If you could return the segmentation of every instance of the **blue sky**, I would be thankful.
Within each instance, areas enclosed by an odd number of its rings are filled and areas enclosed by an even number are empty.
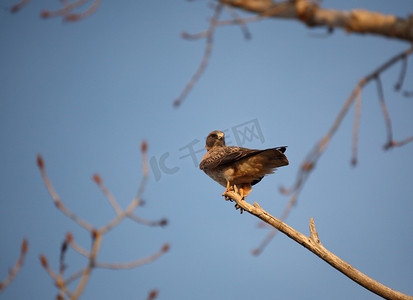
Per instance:
[[[268,230],[257,228],[258,220],[247,214],[241,215],[221,197],[223,189],[195,166],[205,152],[197,152],[195,159],[188,155],[190,144],[195,151],[203,149],[205,136],[212,130],[226,130],[229,140],[236,144],[236,134],[252,128],[260,129],[262,135],[250,136],[242,146],[254,149],[288,145],[286,155],[291,163],[257,184],[247,199],[251,203],[255,201],[275,216],[280,215],[288,198],[277,192],[280,186],[291,186],[307,153],[326,132],[358,80],[407,47],[407,43],[379,37],[348,34],[338,30],[326,38],[322,29],[311,30],[296,21],[267,20],[247,25],[253,38],[246,41],[237,26],[217,28],[212,57],[205,72],[181,107],[175,108],[172,104],[196,69],[202,57],[205,40],[187,41],[180,36],[183,31],[195,33],[205,30],[212,12],[205,1],[104,1],[94,15],[78,23],[64,23],[59,19],[43,20],[38,15],[43,8],[59,8],[59,1],[34,1],[14,16],[5,9],[16,2],[3,0],[0,21],[0,161],[1,202],[0,219],[0,278],[4,278],[18,256],[21,239],[29,239],[29,250],[24,266],[14,281],[0,297],[4,299],[52,299],[57,293],[52,281],[40,265],[38,255],[44,253],[53,269],[57,270],[60,245],[69,230],[78,243],[88,249],[90,243],[89,234],[55,208],[36,166],[36,154],[42,153],[50,178],[63,201],[74,213],[99,227],[115,217],[114,211],[91,178],[97,171],[124,209],[137,192],[141,176],[140,142],[148,141],[151,174],[144,193],[145,206],[137,209],[136,214],[149,219],[169,218],[169,226],[162,228],[146,227],[127,220],[104,237],[99,261],[126,262],[150,255],[167,242],[171,245],[170,251],[153,263],[131,270],[116,271],[95,269],[83,295],[83,299],[145,299],[149,290],[157,288],[162,299],[377,299],[375,295],[365,290],[285,236],[279,234],[259,257],[250,254],[266,235]],[[386,134],[375,85],[371,83],[364,88],[360,129],[359,164],[356,168],[350,166],[354,108],[349,113],[306,184],[286,223],[308,236],[309,218],[313,217],[321,240],[325,247],[361,271],[391,288],[413,295],[412,217],[413,144],[383,152]],[[393,91],[400,69],[400,62],[383,74],[382,80],[396,140],[413,135],[413,100]],[[363,8],[405,17],[413,11],[412,1],[324,1],[322,6],[339,9]],[[68,274],[85,265],[85,260],[70,250],[67,257]],[[412,90],[413,70],[410,66],[407,71],[404,89]]]

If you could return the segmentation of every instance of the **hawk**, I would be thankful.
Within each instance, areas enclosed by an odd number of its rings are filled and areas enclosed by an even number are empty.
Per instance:
[[[239,191],[241,198],[244,199],[252,191],[251,187],[261,181],[265,175],[274,173],[277,167],[285,166],[289,164],[287,157],[283,154],[286,150],[286,146],[261,150],[251,149],[240,147],[226,146],[225,142],[224,133],[220,131],[212,131],[208,136],[206,140],[206,146],[207,152],[203,158],[199,166],[204,172],[214,180],[226,188],[224,194],[232,188]]]

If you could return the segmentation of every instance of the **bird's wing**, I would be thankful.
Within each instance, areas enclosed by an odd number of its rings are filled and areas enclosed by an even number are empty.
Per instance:
[[[288,161],[283,153],[286,149],[286,147],[281,147],[263,150],[250,149],[241,147],[216,147],[208,152],[203,159],[200,164],[200,169],[204,170],[206,169],[210,169],[230,164],[238,161],[245,158],[257,155],[264,152],[266,155],[264,156],[270,156],[274,162],[275,167],[281,166],[288,165]]]

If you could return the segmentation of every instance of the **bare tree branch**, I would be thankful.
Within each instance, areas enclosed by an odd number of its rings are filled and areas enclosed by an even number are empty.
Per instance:
[[[54,189],[52,184],[47,175],[45,167],[44,161],[40,153],[37,157],[37,164],[41,172],[42,177],[49,192],[49,193],[52,197],[57,208],[74,221],[86,229],[91,232],[94,230],[92,225],[91,225],[85,221],[79,218],[73,213],[61,202],[60,198]]]
[[[64,6],[60,9],[53,11],[47,10],[43,10],[40,15],[44,18],[62,17],[64,21],[68,21],[72,22],[81,20],[88,17],[96,11],[100,4],[102,0],[78,0],[74,1],[61,1]],[[92,3],[89,8],[80,13],[73,13],[73,9],[74,10],[90,2]]]
[[[383,89],[380,77],[378,76],[374,79],[376,79],[378,93],[380,104],[382,110],[383,116],[385,120],[387,136],[387,142],[384,147],[386,148],[391,146],[390,145],[392,144],[393,140],[393,134],[391,120],[385,100]]]
[[[205,33],[206,41],[206,45],[204,55],[200,64],[197,70],[192,77],[183,90],[180,95],[174,102],[174,106],[179,106],[186,97],[205,70],[210,58],[212,52],[213,46],[213,37],[215,30],[216,26],[216,22],[220,16],[223,6],[222,4],[218,4],[215,9],[214,14],[210,22],[210,25],[208,29]],[[188,35],[183,35],[186,36]]]
[[[249,21],[247,21],[244,19],[239,17],[235,10],[228,6],[225,6],[226,9],[232,17],[233,19],[234,24],[238,25],[242,31],[246,40],[251,38],[251,34],[246,25],[245,24]],[[219,25],[217,21],[216,23],[218,25]],[[221,25],[223,24],[222,22]]]
[[[68,233],[66,239],[69,244],[73,250],[74,250],[83,256],[87,258],[91,257],[90,256],[90,255],[89,251],[88,251],[79,245],[75,242],[72,234],[70,233]]]
[[[24,262],[25,257],[28,250],[28,243],[27,239],[23,239],[21,246],[20,254],[18,259],[15,264],[11,270],[9,270],[9,274],[7,278],[6,278],[1,282],[0,283],[0,293],[13,281],[15,277],[18,273]]]
[[[391,144],[385,145],[385,149],[387,149],[391,147],[396,147],[403,146],[408,143],[413,142],[413,136],[411,136],[403,140],[399,141],[392,141]]]
[[[21,0],[20,2],[12,6],[11,5],[10,12],[15,13],[22,9],[22,8],[28,4],[31,0]]]
[[[127,215],[127,216],[138,223],[150,226],[165,226],[168,224],[168,220],[164,218],[160,220],[153,221],[142,218],[132,213],[130,214]]]
[[[355,112],[353,130],[353,140],[352,155],[351,164],[356,167],[357,162],[358,144],[358,140],[360,124],[361,113],[361,109],[362,99],[361,94],[360,92],[357,96],[355,104]]]
[[[413,45],[407,49],[399,54],[393,57],[380,66],[375,70],[360,80],[344,104],[331,127],[327,133],[314,147],[307,155],[298,172],[296,180],[291,189],[281,188],[281,193],[291,195],[289,200],[280,219],[284,221],[293,206],[294,206],[301,191],[310,174],[314,169],[319,159],[326,149],[330,141],[340,126],[342,121],[352,105],[356,100],[361,102],[361,92],[365,85],[374,79],[378,84],[378,94],[384,116],[386,121],[387,141],[383,148],[388,149],[397,146],[401,146],[413,141],[413,136],[399,142],[393,140],[393,135],[391,129],[391,123],[384,100],[383,92],[381,87],[381,83],[378,78],[386,70],[400,60],[403,60],[413,53]],[[353,149],[352,160],[353,166],[356,161],[356,156],[357,146],[356,141],[358,134],[358,120],[360,111],[357,112],[358,108],[356,103],[356,111],[355,124],[353,130]],[[276,234],[276,229],[274,232],[270,232],[261,245],[257,249],[253,250],[253,254],[259,254]]]
[[[105,225],[98,229],[95,229],[90,225],[76,216],[66,208],[55,191],[46,173],[43,159],[38,154],[37,162],[46,186],[56,205],[63,213],[90,232],[92,239],[91,251],[86,250],[75,242],[72,234],[68,233],[65,240],[61,245],[59,274],[53,271],[50,267],[44,254],[40,258],[42,265],[53,280],[59,289],[58,299],[63,299],[66,295],[73,299],[77,299],[82,293],[90,277],[92,270],[97,267],[116,269],[127,269],[134,268],[143,264],[149,263],[168,251],[170,245],[166,244],[160,250],[149,257],[125,264],[109,263],[101,263],[97,262],[97,258],[103,239],[104,234],[116,226],[127,217],[128,217],[149,225],[166,225],[167,221],[150,222],[142,219],[133,214],[134,209],[141,204],[141,196],[144,191],[148,176],[147,145],[145,141],[141,144],[143,176],[137,194],[132,200],[128,207],[124,210],[120,207],[115,198],[103,183],[101,178],[97,173],[93,177],[94,180],[108,199],[116,213],[116,217]],[[66,267],[64,260],[68,245],[75,251],[88,259],[88,263],[86,267],[70,276],[65,281],[64,274]],[[78,278],[80,280],[74,292],[72,292],[68,289],[68,285]]]
[[[395,85],[395,90],[398,91],[401,89],[406,75],[407,69],[407,57],[404,57],[402,60],[402,65],[399,76],[399,79]]]
[[[153,254],[146,258],[127,263],[110,263],[100,262],[96,263],[96,267],[102,268],[115,269],[129,269],[146,264],[147,264],[155,260],[165,253],[169,250],[169,245],[165,243],[159,251]]]
[[[321,243],[315,228],[314,222],[312,218],[310,220],[310,236],[308,237],[292,228],[280,220],[274,217],[264,210],[255,202],[253,206],[241,199],[241,196],[235,192],[230,191],[223,194],[236,202],[239,207],[244,210],[257,217],[266,223],[272,226],[316,255],[355,282],[374,293],[386,299],[393,299],[413,300],[413,297],[401,293],[385,286],[364,274],[326,249]]]
[[[94,174],[93,177],[93,179],[108,199],[110,203],[116,212],[118,216],[121,215],[122,211],[122,209],[117,202],[115,198],[103,183],[103,182],[99,174]]]
[[[413,18],[411,17],[404,19],[395,17],[394,15],[386,15],[361,9],[356,9],[349,11],[341,11],[321,8],[317,2],[305,0],[300,0],[276,2],[269,0],[217,0],[221,3],[235,7],[267,17],[291,19],[295,19],[302,22],[311,27],[322,26],[329,28],[339,28],[343,29],[347,32],[353,32],[361,34],[372,34],[409,41],[413,41]]]

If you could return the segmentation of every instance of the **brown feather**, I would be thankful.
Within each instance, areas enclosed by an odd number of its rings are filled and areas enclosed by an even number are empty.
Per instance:
[[[274,173],[275,169],[289,164],[288,160],[284,154],[286,147],[273,148],[262,150],[251,149],[240,147],[229,147],[225,146],[225,141],[223,137],[223,133],[219,131],[212,131],[208,137],[206,147],[208,151],[203,158],[200,164],[200,169],[213,179],[226,188],[229,181],[229,185],[235,185],[239,188],[242,195],[247,196],[251,191],[251,186],[256,184],[261,181],[264,176],[270,174]]]

